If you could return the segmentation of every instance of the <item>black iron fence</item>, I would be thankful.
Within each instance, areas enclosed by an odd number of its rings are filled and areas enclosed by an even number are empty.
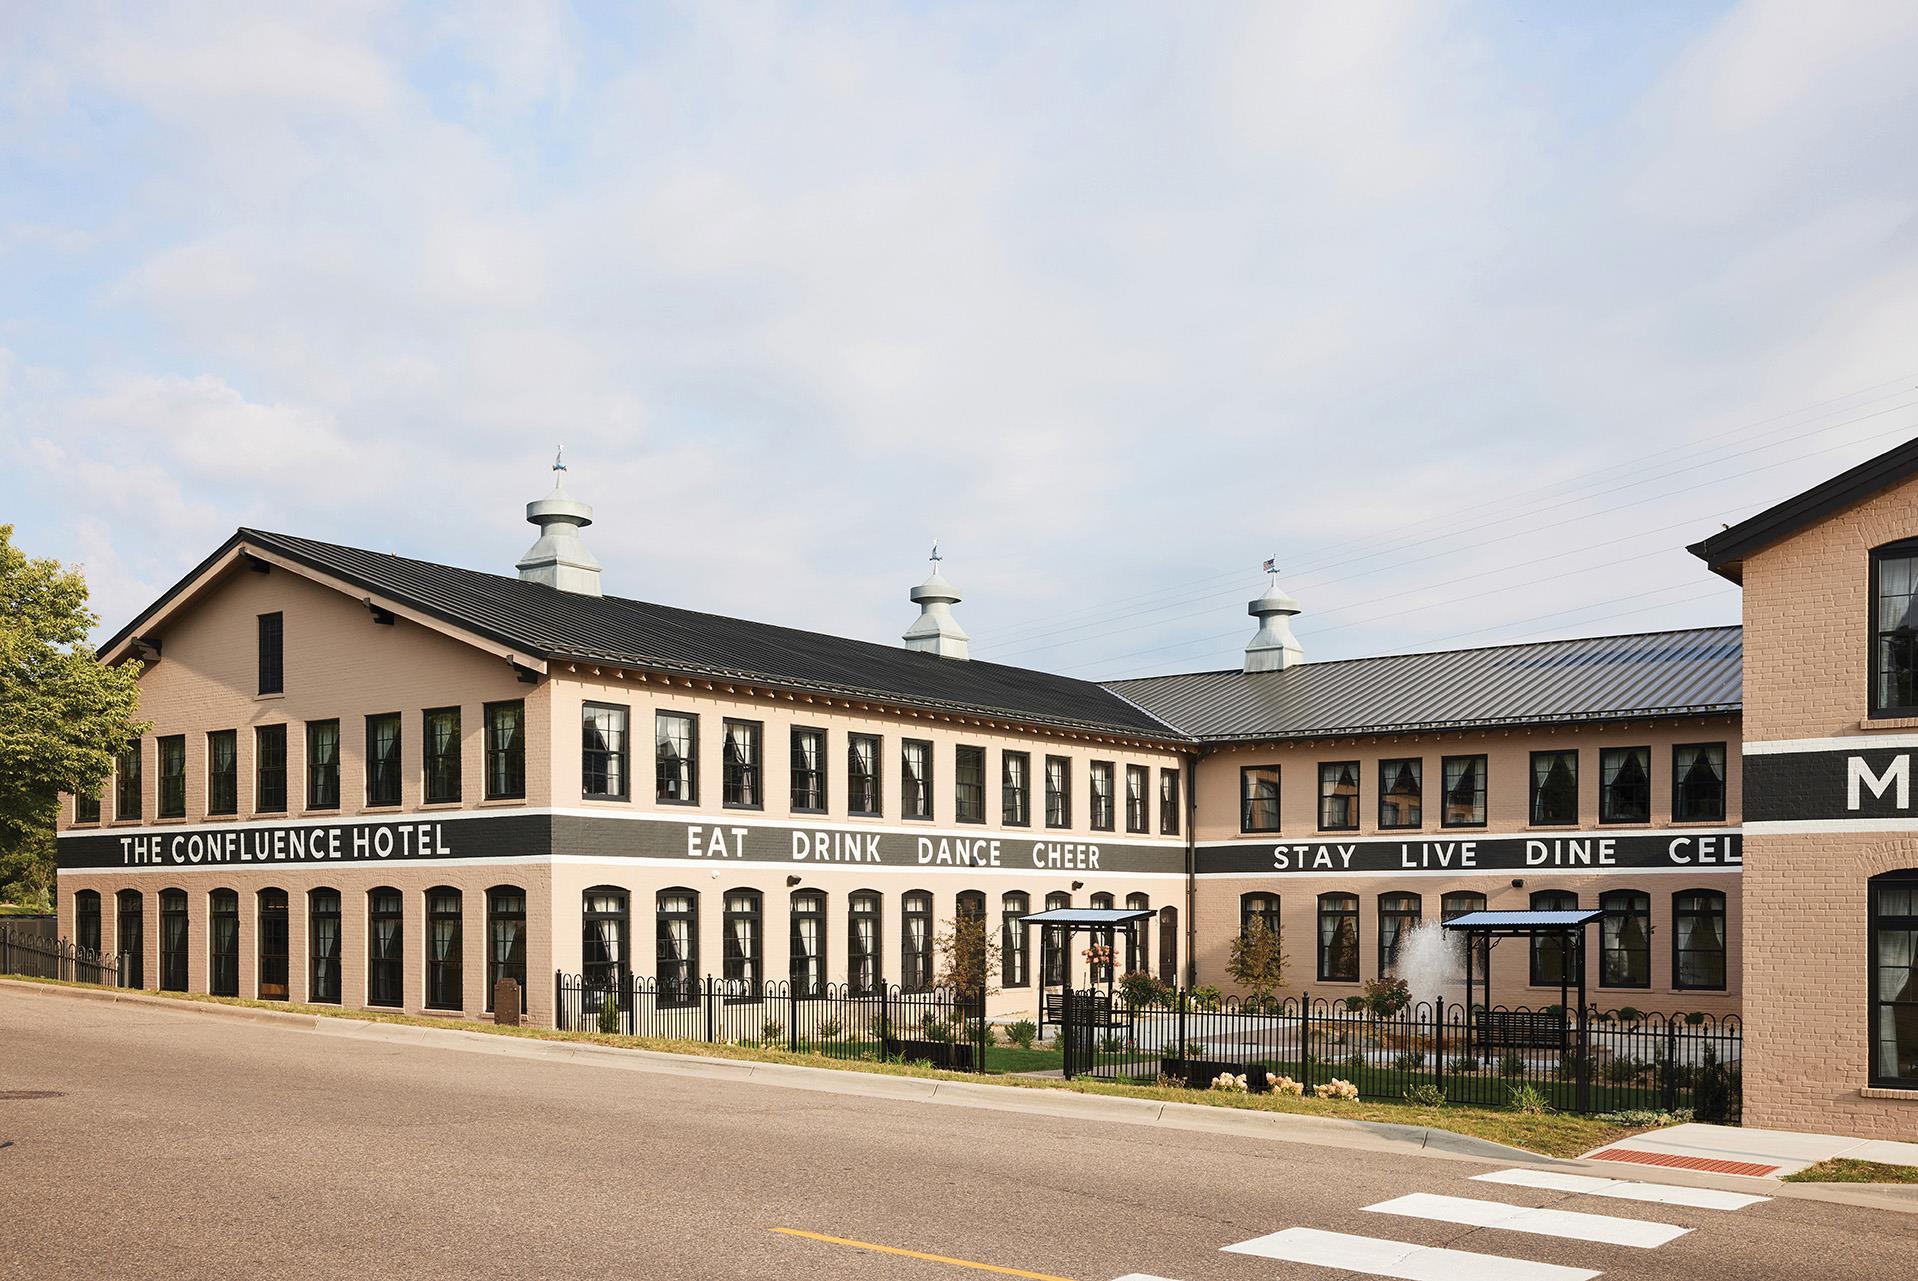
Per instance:
[[[721,1044],[777,1048],[838,1058],[920,1062],[951,1070],[984,1072],[991,1034],[976,1000],[970,1003],[947,990],[906,990],[894,984],[865,987],[826,984],[811,990],[784,981],[753,983],[709,977],[678,982],[628,974],[599,981],[559,972],[555,974],[556,1022],[559,1029]]]
[[[1736,1016],[1650,1014],[1627,1008],[1610,1011],[1473,1006],[1441,1000],[1381,1011],[1358,1000],[1227,998],[1169,988],[1147,999],[1128,999],[1126,992],[1070,990],[1049,995],[1042,1012],[1062,1043],[1065,1075],[1140,1082],[1171,1080],[1193,1088],[1208,1088],[1222,1076],[1244,1077],[1247,1091],[1297,1088],[1309,1094],[1338,1080],[1356,1088],[1359,1097],[1394,1100],[1421,1098],[1488,1107],[1535,1106],[1576,1113],[1691,1110],[1699,1120],[1735,1122],[1740,1114],[1742,1035]]]
[[[37,929],[28,931],[0,923],[0,973],[124,987],[123,958],[117,953],[93,951],[65,940],[47,937]]]

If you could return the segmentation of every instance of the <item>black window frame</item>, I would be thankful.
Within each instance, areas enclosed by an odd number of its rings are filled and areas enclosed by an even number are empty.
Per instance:
[[[1377,826],[1380,831],[1419,830],[1423,825],[1423,757],[1403,757],[1381,758],[1378,762]],[[1414,814],[1408,821],[1401,815],[1398,821],[1388,821],[1388,804],[1396,800],[1402,810],[1405,803],[1398,788],[1400,780],[1409,776],[1415,788],[1410,802]],[[1388,784],[1388,774],[1393,776]]]
[[[81,889],[74,894],[74,928],[76,945],[97,956],[101,950],[101,895],[99,891],[90,889]]]
[[[125,974],[124,985],[130,988],[144,988],[144,896],[140,890],[128,888],[116,892],[116,951],[121,955]]]
[[[211,815],[238,815],[238,778],[237,729],[227,729],[206,732],[206,814]],[[218,765],[223,754],[226,760],[224,770]]]
[[[1918,1049],[1913,1054],[1914,1071],[1908,1075],[1883,1072],[1880,1065],[1882,1007],[1891,1006],[1897,1027],[1895,1045],[1907,1030],[1918,1040],[1918,978],[1910,982],[1898,997],[1883,997],[1880,951],[1880,930],[1918,931],[1918,867],[1881,873],[1868,879],[1866,909],[1868,920],[1866,970],[1866,1036],[1868,1081],[1872,1088],[1918,1089]],[[1906,891],[1914,896],[1910,913],[1890,913],[1881,908],[1880,890]],[[1912,959],[1907,959],[1906,969],[1912,969]]]
[[[1122,974],[1143,972],[1143,964],[1148,958],[1148,947],[1147,932],[1151,917],[1133,920],[1125,927],[1126,951],[1125,965]],[[1124,905],[1128,911],[1151,911],[1150,896],[1143,892],[1135,891],[1127,894]]]
[[[1150,766],[1130,763],[1125,767],[1126,791],[1126,830],[1128,834],[1146,834],[1149,830],[1150,782]]]
[[[1646,990],[1652,987],[1652,895],[1648,892],[1628,887],[1606,889],[1599,897],[1599,908],[1605,915],[1600,919],[1598,987],[1609,989]],[[1608,977],[1608,966],[1613,955],[1642,957],[1643,981],[1611,981]],[[1638,917],[1642,930],[1642,944],[1635,948],[1614,945],[1615,921]]]
[[[141,740],[136,739],[117,756],[115,761],[114,822],[139,821],[143,816],[143,748]]]
[[[1602,746],[1599,751],[1599,821],[1601,825],[1651,823],[1653,787],[1652,781],[1653,755],[1649,745],[1634,746]],[[1619,778],[1626,766],[1635,756],[1641,763],[1643,781],[1620,783]],[[1634,816],[1632,811],[1620,812],[1621,792],[1625,801],[1638,801],[1642,806],[1642,816]]]
[[[1174,768],[1161,768],[1159,793],[1160,835],[1179,835],[1183,827],[1181,770]]]
[[[366,806],[370,809],[399,807],[403,802],[404,787],[403,714],[396,711],[365,716]]]
[[[156,817],[161,818],[183,818],[186,814],[186,750],[184,733],[156,737]]]
[[[73,820],[74,826],[98,824],[102,821],[102,798],[101,791],[97,789],[91,793],[79,792],[74,793]]]
[[[722,807],[728,809],[759,811],[764,810],[764,721],[724,716],[722,720]],[[742,731],[750,752],[741,752],[735,731]]]
[[[1382,978],[1395,970],[1399,951],[1406,933],[1423,923],[1423,897],[1419,893],[1403,890],[1394,890],[1379,894],[1376,903],[1378,972]]]
[[[1240,769],[1240,830],[1242,834],[1276,833],[1281,830],[1282,770],[1279,764],[1243,765]],[[1270,795],[1255,794],[1255,785],[1263,775],[1270,775]],[[1255,810],[1269,814],[1270,822],[1255,822]]]
[[[1319,761],[1317,771],[1317,830],[1323,832],[1344,832],[1361,830],[1362,762],[1355,760]],[[1350,821],[1335,824],[1329,820],[1334,801],[1346,803]],[[1350,793],[1341,790],[1349,785]]]
[[[460,804],[463,796],[463,713],[460,705],[452,705],[422,710],[422,736],[423,805]],[[440,748],[435,747],[435,718],[450,717],[452,729],[450,741]]]
[[[1673,926],[1671,956],[1673,990],[1728,991],[1729,949],[1727,898],[1725,891],[1704,887],[1675,891],[1672,897]],[[1686,946],[1687,934],[1681,923],[1692,921],[1691,936],[1696,937],[1697,923],[1700,918],[1716,921],[1717,947],[1717,981],[1699,983],[1686,981],[1686,957],[1691,954],[1711,956],[1712,949]],[[1702,901],[1703,906],[1686,904],[1686,900],[1694,897]]]
[[[456,886],[438,885],[424,891],[425,998],[424,1008],[438,1010],[464,1010],[463,972],[464,938],[464,892]],[[441,928],[450,924],[450,948],[441,948]],[[445,905],[450,902],[453,906],[449,911]]]
[[[287,723],[278,723],[255,726],[254,772],[255,776],[254,813],[287,813],[289,800],[287,780],[288,758]]]
[[[160,991],[188,991],[189,927],[187,891],[176,887],[169,887],[159,891],[159,924],[158,957]]]
[[[1275,891],[1259,890],[1242,893],[1240,897],[1239,933],[1242,938],[1248,933],[1251,923],[1255,918],[1262,921],[1270,933],[1282,939],[1282,895]]]
[[[1116,830],[1116,763],[1109,760],[1090,760],[1088,764],[1088,790],[1089,824],[1092,831],[1112,832]],[[1101,788],[1102,770],[1104,782],[1103,794]]]
[[[793,999],[821,999],[827,994],[829,957],[827,934],[829,909],[826,893],[820,889],[809,887],[793,891],[789,897],[789,982]],[[818,944],[816,954],[802,952],[803,923],[813,923],[813,936]]]
[[[290,893],[282,887],[268,886],[256,891],[255,972],[256,998],[263,1000],[291,1000],[291,930]]]
[[[900,988],[902,992],[923,992],[931,990],[934,898],[929,890],[911,890],[902,895],[901,958]],[[915,925],[924,927],[919,937],[915,937]]]
[[[1488,823],[1489,779],[1489,756],[1485,753],[1466,753],[1441,756],[1441,776],[1442,794],[1440,812],[1440,827],[1454,829],[1483,829]],[[1455,781],[1452,777],[1454,763],[1475,762],[1476,785],[1472,790],[1476,819],[1455,819],[1451,817],[1455,797],[1463,777]]]
[[[763,979],[763,891],[743,886],[725,891],[722,900],[722,979],[728,986],[730,999],[756,998]],[[745,943],[749,946],[742,946],[738,924],[746,924]]]
[[[1729,755],[1727,742],[1720,741],[1675,744],[1672,749],[1672,817],[1674,822],[1725,822],[1728,811],[1728,781]],[[1690,773],[1698,764],[1697,753],[1708,751],[1716,749],[1718,756],[1716,764],[1716,802],[1707,813],[1693,813],[1687,791]],[[1683,753],[1694,753],[1689,762],[1681,763]]]
[[[1580,958],[1576,933],[1535,935],[1528,950],[1528,986],[1550,988],[1577,986]],[[1532,892],[1527,903],[1531,911],[1574,911],[1579,909],[1578,894],[1574,891],[1562,889],[1545,889]],[[1562,969],[1561,976],[1551,976],[1544,971],[1543,962],[1553,948],[1557,949]]]
[[[1031,827],[1030,799],[1031,795],[1031,757],[1029,752],[1006,750],[1002,752],[1002,783],[1001,790],[1002,812],[1001,824],[1010,827]],[[1015,781],[1015,761],[1018,777]]]
[[[792,725],[789,732],[790,778],[790,810],[795,813],[824,814],[828,808],[828,764],[829,736],[827,730],[820,727]],[[809,758],[801,743],[814,744]]]
[[[655,892],[655,986],[657,1006],[662,1009],[689,1008],[698,1004],[700,994],[699,941],[700,894],[689,886],[668,886]],[[684,925],[683,941],[678,935],[675,926]],[[682,940],[684,944],[684,955],[677,955]],[[682,902],[683,906],[669,906],[669,899],[676,904]]]
[[[1578,825],[1580,816],[1579,789],[1579,751],[1575,748],[1533,750],[1528,757],[1529,817],[1531,827],[1570,827]],[[1571,814],[1564,818],[1545,818],[1542,805],[1545,795],[1545,786],[1550,777],[1549,772],[1543,780],[1539,773],[1539,763],[1546,758],[1569,758],[1571,781]]]
[[[883,815],[883,734],[849,733],[847,750],[848,788],[848,814],[853,816],[878,817]]]
[[[284,694],[284,613],[279,611],[257,615],[257,696]]]
[[[1021,918],[1031,913],[1028,892],[1015,890],[1002,893],[1001,964],[1001,987],[1008,989],[1026,989],[1032,985],[1030,945],[1030,928]]]
[[[340,756],[341,750],[340,722],[336,717],[305,722],[305,763],[306,785],[305,806],[306,810],[336,810],[340,808],[341,778]],[[329,728],[331,732],[330,752],[323,751],[325,736]]]
[[[932,821],[934,816],[934,746],[930,740],[901,738],[901,818],[910,820]],[[916,775],[910,762],[916,749],[923,751],[923,777]]]
[[[1456,890],[1441,893],[1439,921],[1442,923],[1473,912],[1488,910],[1490,897],[1484,891]],[[1490,970],[1490,938],[1481,936],[1476,942],[1476,959],[1470,971],[1474,978],[1485,977],[1489,980]],[[1458,953],[1462,962],[1466,957],[1465,949],[1461,947]],[[1458,975],[1462,979],[1467,972],[1462,964]]]
[[[235,997],[239,996],[239,939],[241,928],[238,891],[228,888],[216,888],[208,893],[208,990],[211,995]]]
[[[628,801],[631,795],[631,705],[584,699],[581,705],[581,750],[580,789],[583,800]]]
[[[525,745],[527,724],[524,699],[488,701],[482,705],[484,798],[490,801],[524,799],[526,795],[525,770]],[[510,735],[502,740],[502,730],[507,712],[512,714]]]
[[[700,719],[699,714],[676,709],[658,708],[655,712],[655,803],[668,805],[698,806],[700,792]],[[667,723],[682,723],[686,726],[684,746],[663,733]],[[670,745],[672,754],[666,750]]]
[[[1046,754],[1043,762],[1045,797],[1045,827],[1054,830],[1066,830],[1072,827],[1072,782],[1071,757],[1057,754]],[[1058,786],[1054,786],[1054,765],[1059,765]]]
[[[1906,539],[1873,548],[1869,554],[1867,652],[1866,670],[1868,719],[1918,717],[1918,629],[1895,628],[1904,651],[1911,684],[1911,700],[1905,703],[1888,703],[1882,697],[1882,645],[1886,637],[1881,626],[1882,565],[1889,560],[1910,560],[1914,562],[1914,576],[1918,579],[1918,540]]]
[[[306,998],[311,1003],[341,1004],[343,1000],[341,951],[343,940],[343,897],[340,890],[329,885],[309,888],[307,896],[308,988]],[[332,926],[330,954],[322,950],[323,932],[321,924],[330,921]],[[330,896],[330,911],[326,907],[326,900]]]
[[[632,946],[631,917],[631,891],[622,886],[603,884],[586,888],[581,894],[582,983],[585,987],[602,989],[616,985],[623,986],[631,972]],[[617,926],[613,936],[617,954],[607,957],[607,933],[595,928],[598,922],[610,922]]]
[[[883,964],[883,910],[884,896],[877,890],[862,889],[853,891],[847,896],[847,991],[850,996],[873,996],[884,986]],[[862,931],[861,924],[869,924],[869,931]]]
[[[494,1013],[497,1005],[496,990],[501,979],[513,978],[519,986],[521,1014],[528,1009],[526,962],[526,890],[519,885],[503,884],[490,887],[486,890],[487,973],[485,1010]],[[512,899],[517,899],[517,908],[513,907]],[[505,929],[514,926],[510,933]]]
[[[957,743],[954,750],[954,821],[961,823],[984,824],[987,820],[984,797],[987,760],[987,752],[984,746]]]
[[[1318,894],[1315,905],[1315,943],[1317,982],[1359,983],[1362,973],[1362,927],[1359,895],[1346,891],[1329,891]],[[1349,966],[1334,966],[1334,958],[1349,957]],[[1349,929],[1349,937],[1342,937]]]
[[[406,1003],[405,962],[405,916],[403,891],[391,886],[375,886],[366,892],[367,934],[367,1005],[379,1008],[404,1008]],[[382,938],[381,925],[387,922],[394,923],[390,937]]]
[[[1070,973],[1070,964],[1068,952],[1069,932],[1061,928],[1047,928],[1041,927],[1040,984],[1042,988],[1063,986]],[[1052,891],[1044,897],[1044,910],[1049,911],[1071,908],[1071,894],[1066,891]]]

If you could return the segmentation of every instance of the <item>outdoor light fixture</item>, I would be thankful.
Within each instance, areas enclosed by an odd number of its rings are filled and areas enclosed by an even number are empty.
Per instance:
[[[1085,882],[1076,880],[1071,883],[1071,888],[1073,891],[1077,891],[1083,888]]]
[[[789,888],[797,886],[801,883],[801,877],[795,874],[789,874],[786,879],[786,883]]]
[[[1525,881],[1521,878],[1514,878],[1511,883],[1511,888],[1523,888],[1525,885]]]

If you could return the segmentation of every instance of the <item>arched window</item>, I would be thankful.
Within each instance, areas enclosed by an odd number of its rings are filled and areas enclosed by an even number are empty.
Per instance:
[[[463,952],[463,895],[454,887],[440,886],[426,892],[427,964],[426,1005],[431,1008],[456,1010],[463,1008],[462,974]]]
[[[368,891],[368,975],[367,998],[369,1006],[398,1007],[405,1005],[403,899],[400,890],[390,887],[380,887]]]
[[[826,902],[824,893],[814,890],[799,890],[791,896],[790,978],[794,995],[800,998],[816,998],[824,995],[826,966],[825,931]]]
[[[1472,891],[1453,891],[1442,895],[1440,921],[1445,922],[1470,913],[1487,910],[1488,900],[1484,893]],[[1472,973],[1475,982],[1489,977],[1490,938],[1479,938],[1477,944]],[[1458,951],[1461,962],[1460,978],[1464,978],[1463,969],[1464,950],[1462,946]]]
[[[762,896],[758,890],[739,888],[725,894],[723,920],[724,936],[723,979],[727,982],[732,999],[756,998],[763,976],[761,967],[762,945]]]
[[[1002,985],[1007,988],[1024,988],[1030,986],[1029,929],[1020,919],[1030,913],[1028,894],[1014,891],[1002,895],[1002,924],[1001,957]]]
[[[1318,925],[1318,980],[1335,982],[1357,982],[1359,978],[1359,940],[1358,899],[1356,895],[1341,893],[1327,893],[1319,896],[1317,905]]]
[[[1560,936],[1536,935],[1531,941],[1530,968],[1530,983],[1534,986],[1560,986],[1565,983],[1578,981],[1574,936]],[[1571,891],[1545,890],[1532,893],[1529,904],[1532,911],[1572,911],[1578,908],[1577,895]]]
[[[1680,989],[1724,990],[1726,984],[1726,895],[1718,890],[1684,890],[1674,895],[1673,986]]]
[[[330,888],[316,888],[309,892],[309,985],[308,1000],[318,1003],[339,1003],[341,999],[341,899],[338,891]]]
[[[234,996],[239,995],[238,965],[239,943],[239,912],[237,892],[229,889],[218,889],[209,894],[209,990],[213,995]]]
[[[117,895],[116,948],[123,958],[126,986],[136,988],[144,987],[144,913],[143,896],[138,890],[120,890]]]
[[[1175,906],[1168,905],[1159,909],[1159,975],[1161,982],[1171,985],[1179,981],[1178,967],[1179,945],[1178,910]]]
[[[629,936],[629,897],[624,889],[602,885],[585,890],[582,900],[582,981],[584,986],[604,988],[620,984],[629,970],[628,940]]]
[[[1612,890],[1601,895],[1601,963],[1599,981],[1601,987],[1647,988],[1651,985],[1650,962],[1650,895],[1636,890]]]
[[[1125,941],[1125,973],[1142,972],[1147,962],[1147,930],[1150,918],[1141,918],[1130,923],[1126,928]],[[1150,911],[1150,899],[1145,893],[1135,892],[1127,895],[1125,902],[1126,909],[1130,911]]]
[[[1908,716],[1918,712],[1918,545],[1907,541],[1874,549],[1870,556],[1872,608],[1871,619],[1872,679],[1871,684],[1871,709],[1873,716]]]
[[[925,891],[910,891],[903,898],[901,949],[901,986],[906,992],[927,991],[931,985],[932,895]]]
[[[269,888],[258,892],[258,927],[257,980],[258,998],[265,1000],[286,1000],[289,994],[289,936],[288,897],[285,889]]]
[[[990,937],[987,926],[987,895],[981,891],[960,891],[956,897],[953,959],[956,963],[962,956],[970,969],[968,988],[965,999],[976,1007],[982,999],[989,982],[985,949]],[[958,921],[969,922],[968,932],[961,937],[956,927]],[[975,942],[980,950],[973,952]]]
[[[697,921],[698,894],[687,888],[675,887],[659,891],[656,898],[656,972],[658,1005],[662,1008],[682,1008],[696,1003],[698,994]]]
[[[75,943],[79,947],[96,954],[101,950],[101,896],[97,890],[81,890],[76,893],[74,899],[75,924]]]
[[[1103,910],[1113,910],[1115,901],[1113,893],[1108,892],[1096,892],[1090,896],[1089,905],[1092,909]]]
[[[1249,932],[1256,920],[1269,932],[1277,936],[1281,931],[1281,901],[1279,895],[1266,893],[1249,893],[1241,896],[1240,928],[1242,934]]]
[[[868,996],[876,993],[882,980],[880,954],[882,897],[877,891],[861,890],[850,894],[848,902],[847,976],[852,995]]]
[[[519,985],[521,1012],[525,1011],[527,1002],[525,945],[526,901],[524,890],[516,886],[495,886],[488,891],[488,980],[486,994],[486,1009],[492,1012],[496,1003],[495,992],[501,979],[512,979]]]
[[[1903,1089],[1918,1088],[1918,868],[1876,876],[1869,883],[1871,985],[1870,1004],[1871,1082],[1874,1086]]]
[[[1063,986],[1067,976],[1067,933],[1064,929],[1041,927],[1042,953],[1042,986]],[[1045,910],[1052,911],[1071,907],[1071,894],[1056,890],[1045,897]]]
[[[1379,972],[1381,976],[1392,973],[1397,963],[1400,943],[1407,932],[1416,927],[1422,920],[1422,901],[1418,894],[1397,892],[1380,895],[1378,901],[1378,930]]]
[[[167,889],[160,892],[160,986],[162,990],[186,991],[188,982],[188,924],[186,891],[179,889]]]

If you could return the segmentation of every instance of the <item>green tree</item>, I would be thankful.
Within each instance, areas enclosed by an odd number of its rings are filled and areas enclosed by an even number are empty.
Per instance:
[[[0,524],[0,901],[50,902],[53,880],[53,830],[61,793],[97,793],[111,772],[115,754],[150,727],[136,721],[139,663],[130,662],[111,668],[101,665],[86,637],[99,620],[87,607],[88,594],[83,575],[50,559],[30,559],[12,544],[13,526]]]
[[[937,935],[934,941],[939,960],[938,985],[952,991],[961,1005],[982,1009],[985,997],[999,990],[990,984],[990,975],[999,972],[1001,957],[1000,933],[981,912],[961,911],[954,917],[948,930]]]
[[[1227,969],[1232,978],[1252,994],[1261,998],[1269,998],[1282,983],[1286,961],[1279,933],[1269,928],[1261,917],[1251,916],[1241,932],[1232,939],[1230,957]]]

